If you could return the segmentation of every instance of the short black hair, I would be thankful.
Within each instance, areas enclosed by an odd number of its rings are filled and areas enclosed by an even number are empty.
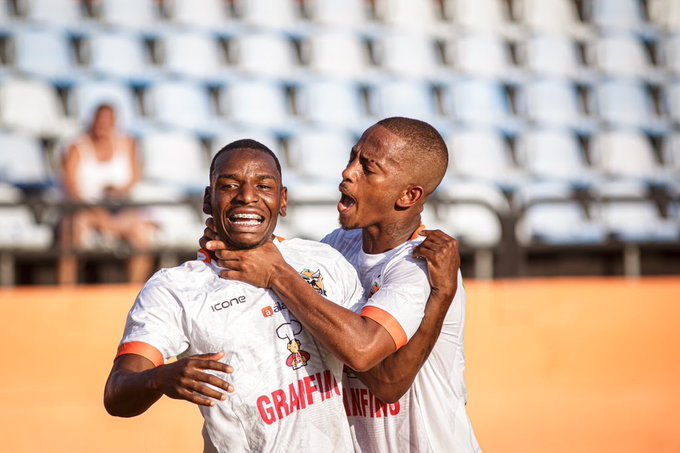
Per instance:
[[[240,150],[245,149],[261,151],[272,157],[275,163],[280,178],[282,176],[282,172],[279,159],[273,151],[265,145],[253,139],[240,139],[227,144],[216,153],[211,162],[210,169],[210,177],[212,177],[215,167],[215,163],[217,159],[221,154],[234,150]]]

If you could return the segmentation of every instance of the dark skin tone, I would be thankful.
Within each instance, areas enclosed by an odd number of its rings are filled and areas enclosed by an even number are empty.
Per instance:
[[[285,215],[287,196],[273,158],[262,151],[254,150],[232,150],[219,156],[215,161],[215,170],[211,176],[211,185],[206,188],[205,201],[217,215],[216,227],[220,241],[231,250],[249,249],[271,244],[274,229],[279,215]],[[112,415],[130,417],[143,413],[163,395],[176,399],[182,399],[201,406],[213,406],[216,400],[225,400],[228,394],[234,391],[233,387],[223,379],[206,372],[210,370],[228,374],[233,372],[231,367],[219,361],[225,355],[222,351],[183,358],[173,363],[155,367],[152,361],[140,355],[128,354],[117,357],[105,386],[104,403],[107,411]],[[213,385],[214,389],[205,384]]]
[[[457,273],[460,265],[457,242],[440,231],[428,231],[421,233],[428,238],[413,251],[416,257],[427,261],[431,291],[421,326],[406,346],[395,352],[396,346],[391,336],[381,325],[368,318],[364,318],[327,301],[300,278],[295,270],[288,266],[274,246],[265,246],[251,252],[236,252],[224,250],[225,245],[215,240],[214,225],[210,220],[200,244],[210,250],[215,250],[220,264],[230,269],[222,273],[223,277],[247,282],[253,285],[272,289],[315,337],[347,365],[359,372],[360,377],[377,397],[393,403],[407,391],[420,368],[429,355],[438,337],[444,318],[457,289]],[[362,228],[363,250],[370,253],[382,253],[407,241],[419,225],[425,191],[421,185],[402,183],[409,178],[404,174],[403,143],[400,138],[381,126],[374,126],[367,131],[352,151],[340,189],[343,195],[338,207],[341,222],[344,228]]]

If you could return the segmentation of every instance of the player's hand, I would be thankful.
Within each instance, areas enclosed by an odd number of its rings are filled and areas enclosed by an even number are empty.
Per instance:
[[[211,370],[229,374],[234,371],[231,367],[218,361],[225,356],[223,352],[190,356],[171,363],[152,369],[151,386],[157,391],[175,399],[183,399],[201,406],[214,406],[214,400],[225,400],[228,395],[215,389],[220,389],[229,394],[234,392],[233,386],[222,379],[205,371]],[[208,384],[216,388],[211,388]]]
[[[413,250],[413,257],[427,260],[428,276],[432,293],[440,293],[447,296],[443,299],[448,299],[449,305],[455,295],[458,284],[457,278],[460,267],[460,259],[457,240],[451,237],[439,230],[424,230],[419,234],[427,238]]]
[[[221,272],[220,276],[226,279],[241,281],[262,288],[270,288],[272,285],[272,281],[278,271],[287,265],[278,249],[271,241],[255,249],[236,251],[220,250],[215,253],[218,266],[228,269]]]
[[[201,248],[211,251],[226,250],[226,244],[218,239],[217,231],[213,217],[207,218],[205,223],[206,227],[204,230],[204,234],[199,240],[199,244]]]

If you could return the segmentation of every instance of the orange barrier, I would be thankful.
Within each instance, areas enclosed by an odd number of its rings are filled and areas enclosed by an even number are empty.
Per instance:
[[[576,279],[467,282],[468,310],[466,329],[467,379],[469,392],[468,411],[481,446],[485,452],[680,452],[680,324],[680,278],[652,278],[637,280],[605,279]],[[0,355],[0,417],[3,451],[98,452],[179,452],[202,450],[200,414],[191,404],[164,398],[141,417],[120,419],[108,416],[102,406],[102,391],[128,310],[138,289],[124,286],[65,288],[30,288],[0,291],[0,315],[4,322],[0,337],[4,346]]]

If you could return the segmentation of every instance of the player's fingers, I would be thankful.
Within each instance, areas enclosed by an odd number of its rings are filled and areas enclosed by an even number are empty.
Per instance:
[[[210,240],[214,240],[218,238],[217,237],[216,233],[212,230],[210,228],[206,227],[204,230],[203,235]]]
[[[212,407],[215,405],[214,401],[201,396],[193,391],[181,387],[177,389],[177,393],[179,397],[193,403],[201,406]]]
[[[219,400],[226,400],[226,395],[217,389],[218,388],[227,387],[223,389],[233,394],[233,389],[225,382],[214,376],[203,373],[197,373],[193,379],[187,379],[181,383],[184,387],[197,393],[203,396]],[[202,383],[208,383],[215,386],[217,388],[213,388]]]
[[[240,271],[234,270],[224,270],[220,272],[220,277],[224,279],[238,281],[246,281],[242,278],[242,274]]]
[[[221,251],[226,249],[226,247],[225,243],[215,237],[211,240],[210,240],[206,243],[206,247],[208,250],[217,251]]]
[[[212,374],[197,371],[193,376],[196,381],[202,382],[206,383],[223,390],[228,393],[233,393],[234,389],[232,385],[223,379],[219,377]],[[212,396],[213,395],[205,394],[208,396]]]
[[[216,230],[215,222],[213,217],[208,217],[205,223],[207,228],[215,232],[216,232],[217,228]]]
[[[191,356],[192,359],[209,360],[219,360],[224,357],[224,353],[223,351],[219,351],[217,352],[213,352],[201,354],[199,354]]]

